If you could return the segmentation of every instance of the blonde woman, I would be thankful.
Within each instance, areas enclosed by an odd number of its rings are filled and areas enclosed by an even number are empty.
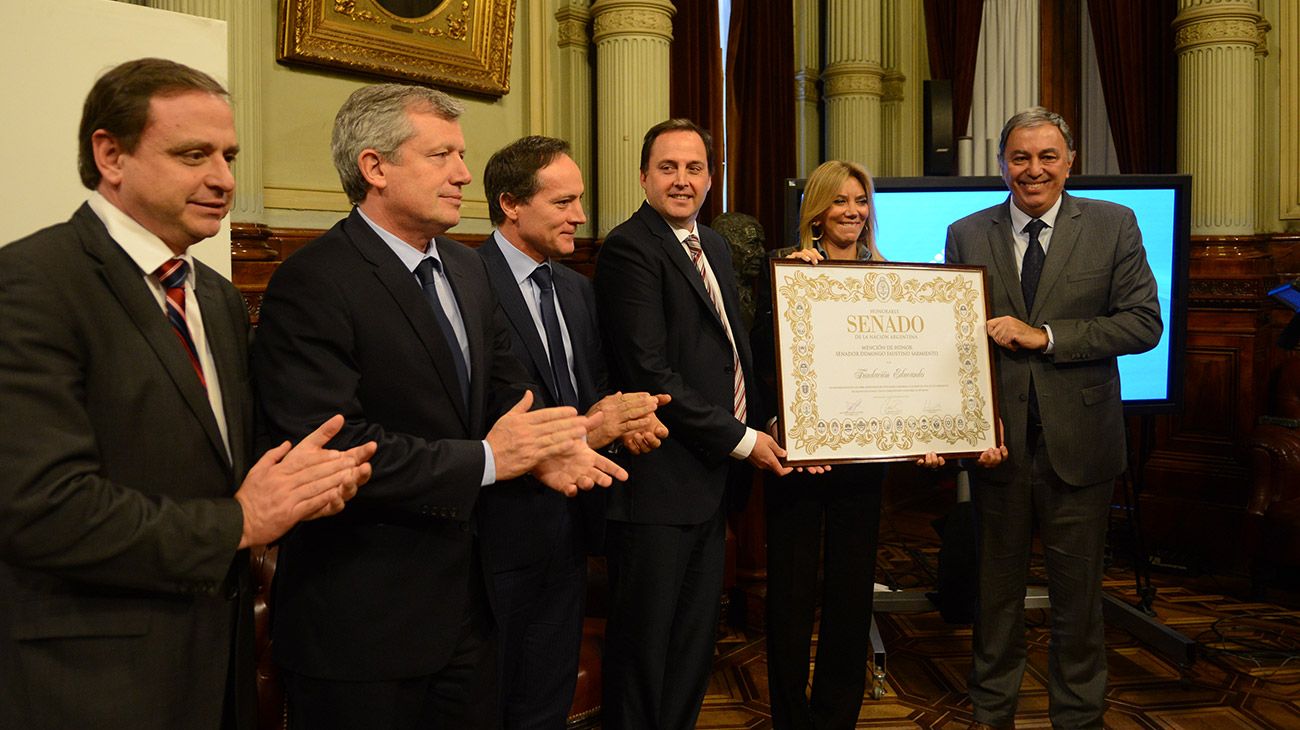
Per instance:
[[[865,689],[883,472],[882,464],[839,465],[823,473],[793,473],[780,479],[767,479],[765,490],[768,567],[767,613],[768,677],[774,727],[819,730],[854,727]],[[872,180],[867,170],[857,163],[835,160],[820,165],[807,180],[801,209],[798,245],[773,252],[773,257],[799,258],[811,263],[823,260],[883,260],[876,246]],[[775,399],[772,301],[767,270],[762,271],[756,289],[756,318],[752,338],[755,363]],[[811,697],[807,696],[809,652],[817,603],[821,603],[821,618]],[[822,592],[817,592],[818,560],[824,554]]]

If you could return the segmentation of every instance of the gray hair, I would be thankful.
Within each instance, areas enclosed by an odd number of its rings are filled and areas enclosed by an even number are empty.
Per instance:
[[[1075,150],[1075,143],[1069,127],[1062,116],[1041,106],[1034,106],[1021,111],[1012,116],[1005,124],[1001,131],[998,152],[998,160],[1000,164],[1005,164],[1005,150],[1008,138],[1011,132],[1017,128],[1032,127],[1048,124],[1056,126],[1062,134],[1068,149],[1072,154]]]
[[[339,110],[335,118],[331,143],[332,159],[350,203],[358,204],[365,199],[369,186],[359,168],[358,159],[363,150],[373,149],[385,160],[396,160],[398,148],[415,134],[407,116],[407,111],[428,112],[448,121],[456,121],[463,112],[463,105],[443,92],[424,87],[399,84],[380,84],[363,87],[352,93]]]

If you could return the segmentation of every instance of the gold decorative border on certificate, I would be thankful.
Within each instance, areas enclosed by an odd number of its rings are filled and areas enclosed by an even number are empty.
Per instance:
[[[985,398],[979,386],[977,359],[978,338],[982,337],[980,294],[970,278],[959,274],[951,277],[936,275],[927,279],[906,277],[894,272],[871,271],[855,278],[839,279],[823,274],[811,276],[801,271],[785,276],[778,291],[788,304],[783,313],[793,337],[790,347],[796,387],[792,403],[793,419],[786,429],[786,438],[808,454],[823,449],[837,450],[850,444],[866,445],[872,442],[880,452],[912,450],[915,441],[977,444],[987,437],[992,425],[984,416]],[[927,416],[867,417],[825,420],[820,418],[815,396],[817,375],[814,363],[815,347],[812,336],[813,304],[820,301],[849,302],[952,303],[954,314],[961,394],[960,412]]]

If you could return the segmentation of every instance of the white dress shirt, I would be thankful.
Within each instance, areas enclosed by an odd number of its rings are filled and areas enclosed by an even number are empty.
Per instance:
[[[118,208],[96,191],[89,196],[88,205],[104,224],[110,236],[140,269],[142,277],[157,303],[162,317],[167,319],[165,290],[154,273],[158,268],[177,255],[162,240]],[[185,283],[185,317],[206,384],[207,397],[229,458],[230,447],[219,377],[206,336],[199,302],[194,290],[197,274],[192,256],[187,252],[179,256],[188,264]]]

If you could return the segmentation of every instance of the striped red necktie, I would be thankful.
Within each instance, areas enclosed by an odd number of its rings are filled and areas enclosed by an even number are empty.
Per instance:
[[[733,414],[741,423],[746,423],[747,409],[744,375],[739,358],[738,352],[720,294],[711,282],[705,268],[705,259],[701,244],[696,234],[691,233],[684,241],[690,253],[691,259],[702,279],[706,293],[710,298],[724,328],[733,353]]]
[[[168,260],[154,272],[165,291],[166,314],[175,335],[185,349],[200,383],[206,388],[206,382],[186,318],[185,295],[184,285],[187,277],[188,264],[182,259],[178,257]]]

